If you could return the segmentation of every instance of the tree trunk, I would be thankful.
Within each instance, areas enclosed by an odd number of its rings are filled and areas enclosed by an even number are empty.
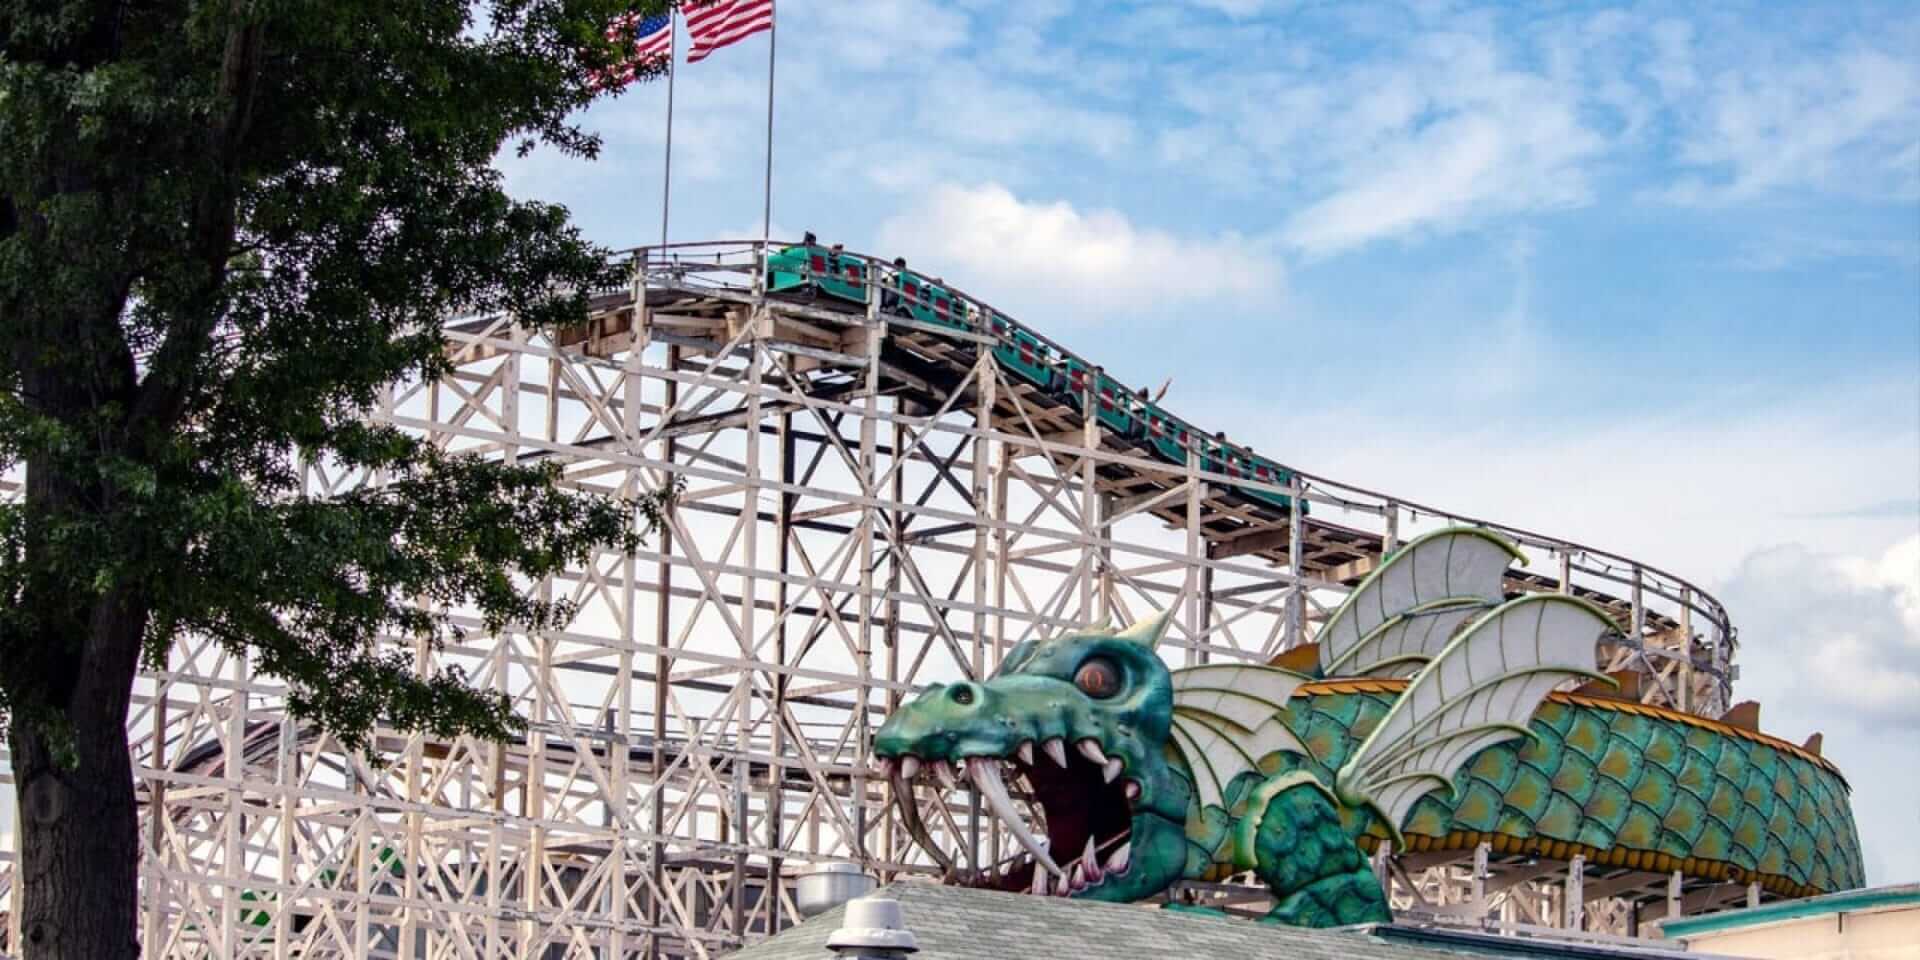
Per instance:
[[[63,770],[44,734],[14,722],[10,737],[18,803],[21,854],[16,875],[16,901],[21,912],[19,955],[27,960],[70,960],[137,957],[137,873],[139,853],[131,766],[125,739],[124,722],[90,710],[73,714],[77,764]]]
[[[15,907],[20,913],[21,942],[14,949],[25,960],[115,960],[138,957],[137,920],[139,845],[133,775],[125,726],[148,607],[120,588],[97,596],[76,596],[72,586],[52,577],[29,585],[21,601],[41,613],[39,630],[24,647],[35,654],[10,668],[38,674],[41,706],[13,712],[8,731],[17,802],[20,858],[16,868]],[[27,505],[30,512],[80,500],[55,472],[28,464]]]

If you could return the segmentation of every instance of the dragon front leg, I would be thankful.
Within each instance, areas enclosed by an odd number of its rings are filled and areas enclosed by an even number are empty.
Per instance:
[[[1243,852],[1250,853],[1256,874],[1268,885],[1279,903],[1266,917],[1265,921],[1313,928],[1392,920],[1384,894],[1364,855],[1342,824],[1334,796],[1322,782],[1303,770],[1273,777],[1256,787],[1248,802],[1238,841]]]

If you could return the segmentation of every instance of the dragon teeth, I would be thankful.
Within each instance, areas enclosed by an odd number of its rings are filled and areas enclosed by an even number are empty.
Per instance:
[[[1095,842],[1091,834],[1088,839],[1081,859],[1076,863],[1075,870],[1076,876],[1083,876],[1088,883],[1097,883],[1103,878]]]
[[[1063,739],[1057,737],[1047,740],[1043,745],[1044,752],[1060,767],[1066,767],[1068,763]]]
[[[1034,765],[1034,761],[1033,744],[1031,740],[1022,741],[1017,750],[1018,756],[1024,764],[1030,767]]]
[[[955,873],[954,862],[931,837],[912,798],[912,787],[906,781],[896,778],[893,782],[893,796],[903,821],[916,842],[949,874]]]
[[[940,782],[949,790],[954,789],[958,786],[958,781],[950,764],[942,760],[933,762],[932,768]]]
[[[913,780],[919,771],[920,761],[914,755],[908,754],[900,757],[899,770],[901,778],[908,781]]]
[[[1137,781],[1130,780],[1125,783],[1124,790],[1126,797],[1129,801],[1137,800],[1141,794],[1141,787]]]
[[[1107,758],[1098,743],[1091,739],[1083,739],[1078,741],[1076,745],[1080,753],[1086,757],[1097,766],[1105,767]]]
[[[1130,862],[1130,841],[1123,844],[1109,856],[1105,866],[1106,872],[1110,874],[1119,874],[1125,872]]]
[[[1064,881],[1066,874],[1053,860],[1041,843],[1015,809],[1000,776],[998,762],[987,762],[981,758],[972,758],[967,764],[967,773],[978,788],[980,794],[994,814],[1034,856],[1038,864]]]
[[[1120,758],[1116,757],[1106,761],[1102,771],[1104,781],[1111,784],[1122,771],[1123,763]]]
[[[1069,871],[1069,885],[1072,891],[1084,890],[1088,884],[1084,862],[1075,862]]]
[[[881,779],[890,779],[892,775],[894,766],[894,762],[892,758],[884,757],[877,757],[875,760],[875,771]]]

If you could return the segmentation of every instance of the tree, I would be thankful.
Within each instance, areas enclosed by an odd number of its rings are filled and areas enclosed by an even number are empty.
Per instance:
[[[503,738],[517,725],[509,705],[451,670],[423,677],[375,639],[392,634],[442,643],[452,626],[436,609],[477,608],[490,626],[554,627],[571,613],[523,586],[606,545],[631,550],[659,522],[667,492],[624,502],[557,489],[555,471],[452,456],[364,418],[385,383],[447,371],[438,325],[451,310],[510,310],[545,327],[583,319],[588,289],[614,281],[606,254],[580,237],[561,208],[509,198],[491,161],[506,146],[593,156],[599,141],[570,118],[634,65],[617,35],[651,4],[604,0],[4,0],[0,15],[0,475],[25,476],[23,500],[0,508],[0,690],[21,814],[17,897],[26,958],[134,957],[138,836],[125,721],[137,668],[162,663],[182,635],[209,636],[291,687],[290,710],[359,746],[373,726]],[[301,457],[378,472],[387,482],[329,500],[302,493]]]

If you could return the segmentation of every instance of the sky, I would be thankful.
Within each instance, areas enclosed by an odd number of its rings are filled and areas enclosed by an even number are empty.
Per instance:
[[[1180,414],[1309,472],[1636,556],[1706,587],[1728,606],[1741,642],[1736,698],[1761,701],[1763,729],[1796,742],[1817,730],[1851,782],[1871,883],[1920,881],[1920,9],[1904,3],[1600,4],[1315,3],[1256,0],[1102,3],[1084,0],[779,0],[772,230],[909,258],[1140,385],[1174,378],[1168,402]],[[759,35],[682,69],[676,81],[671,239],[753,238],[760,234],[769,39]],[[582,116],[606,141],[593,162],[542,152],[498,161],[513,193],[565,203],[592,239],[623,248],[660,239],[665,82],[638,87]]]

